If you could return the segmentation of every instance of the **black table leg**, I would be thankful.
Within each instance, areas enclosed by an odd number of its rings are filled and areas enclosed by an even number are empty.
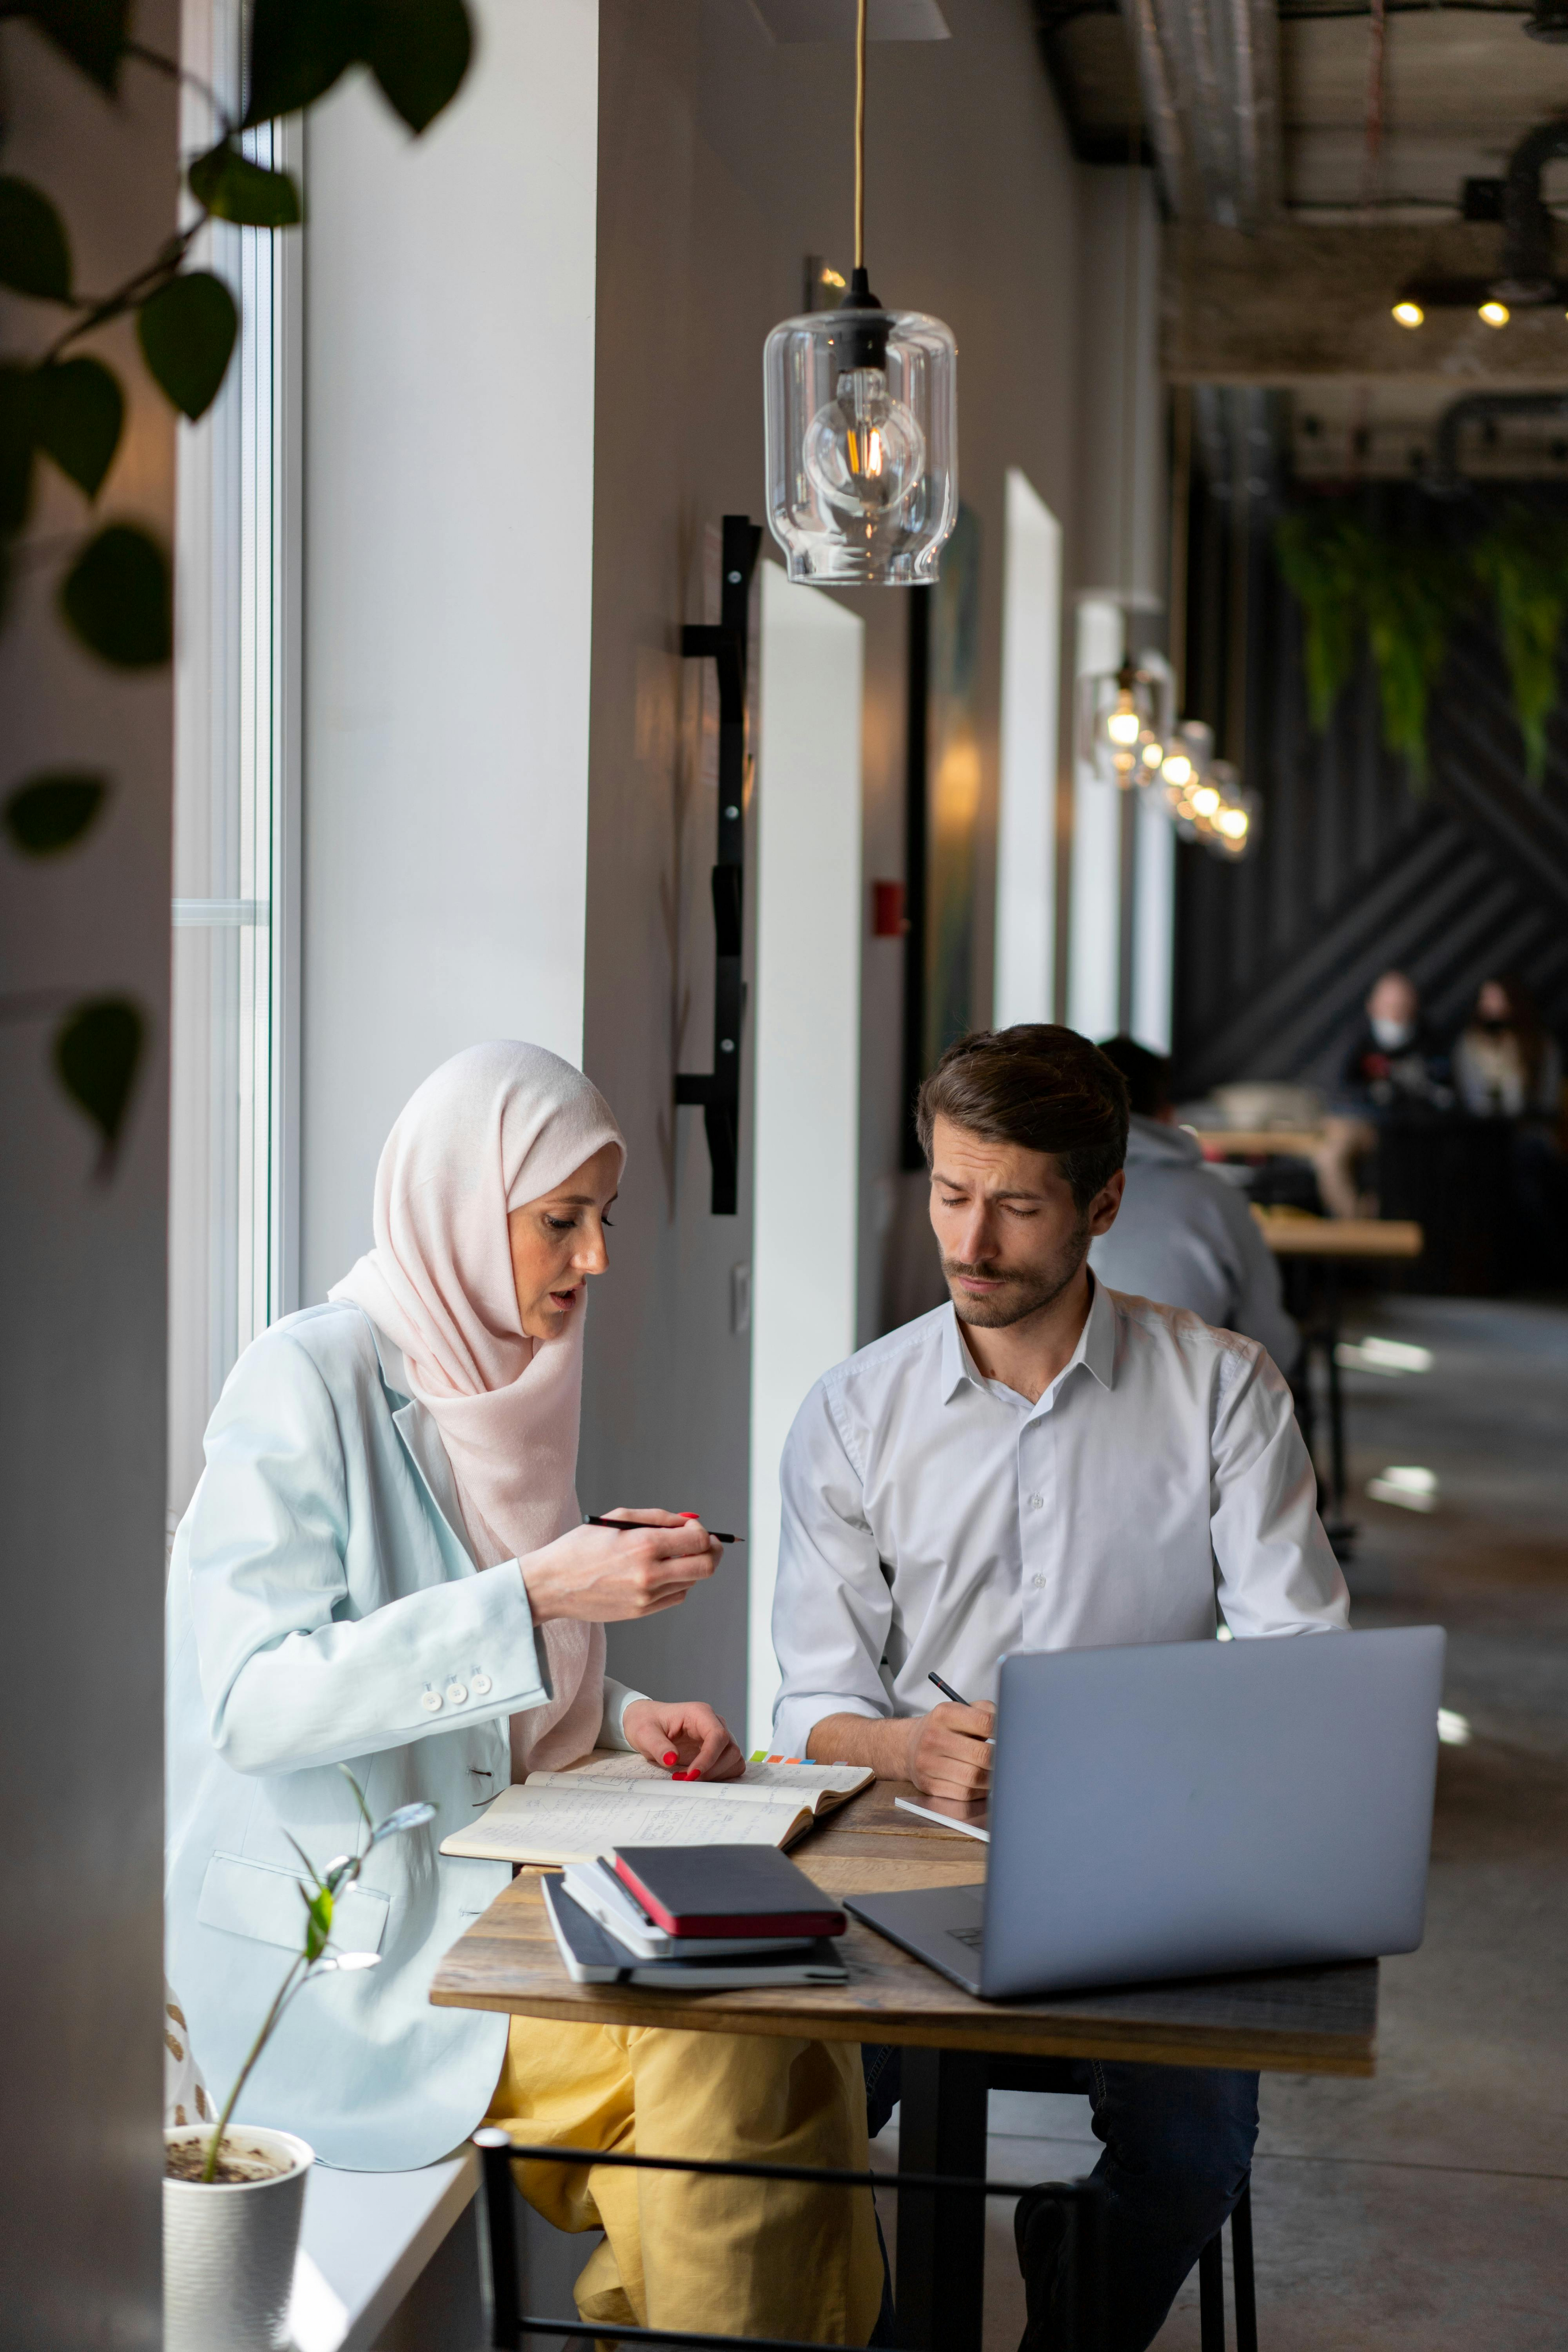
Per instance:
[[[980,2352],[982,2334],[986,2199],[980,2194],[906,2190],[899,2193],[896,2304],[900,2343],[914,2352]],[[967,2053],[906,2047],[904,2052],[899,2142],[900,2171],[986,2178],[988,2061]]]
[[[1326,1328],[1323,1341],[1326,1359],[1329,1412],[1332,1484],[1332,1512],[1324,1517],[1325,1529],[1340,1559],[1350,1558],[1357,1529],[1347,1515],[1347,1482],[1343,1393],[1337,1353],[1340,1337],[1341,1286],[1338,1264],[1330,1259],[1324,1265]]]

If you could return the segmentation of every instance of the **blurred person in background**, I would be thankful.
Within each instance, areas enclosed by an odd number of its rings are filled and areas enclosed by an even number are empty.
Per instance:
[[[1506,1271],[1511,1283],[1530,1286],[1555,1286],[1568,1277],[1564,1229],[1568,1217],[1568,1177],[1559,1136],[1563,1080],[1562,1054],[1522,982],[1503,975],[1482,982],[1471,1019],[1457,1041],[1453,1057],[1454,1079],[1462,1106],[1472,1117],[1512,1120]]]
[[[1288,1377],[1295,1365],[1301,1344],[1298,1328],[1282,1305],[1280,1269],[1242,1194],[1205,1163],[1197,1138],[1174,1123],[1169,1061],[1123,1034],[1103,1042],[1100,1050],[1126,1080],[1131,1111],[1123,1202],[1114,1224],[1091,1244],[1090,1265],[1110,1288],[1194,1311],[1205,1323],[1257,1339]]]
[[[1312,1159],[1327,1213],[1339,1219],[1377,1215],[1378,1202],[1360,1186],[1358,1163],[1376,1144],[1378,1128],[1396,1119],[1419,1119],[1450,1112],[1456,1105],[1448,1060],[1423,1017],[1418,992],[1407,975],[1393,969],[1378,976],[1365,1001],[1365,1021],[1343,1066],[1337,1098]]]
[[[1453,1055],[1454,1081],[1465,1110],[1477,1117],[1536,1118],[1556,1123],[1562,1083],[1562,1058],[1557,1045],[1543,1025],[1530,992],[1517,978],[1506,976],[1483,982],[1471,1019],[1458,1040]]]

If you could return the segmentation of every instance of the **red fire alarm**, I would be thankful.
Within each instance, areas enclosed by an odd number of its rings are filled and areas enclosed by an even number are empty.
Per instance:
[[[904,912],[904,884],[898,880],[873,880],[872,934],[876,939],[895,939],[904,937],[909,928]]]

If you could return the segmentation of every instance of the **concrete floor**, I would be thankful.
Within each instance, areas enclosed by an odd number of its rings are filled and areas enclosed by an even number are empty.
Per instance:
[[[1439,1622],[1449,1631],[1447,1706],[1469,1726],[1469,1743],[1442,1748],[1427,1938],[1419,1953],[1384,1963],[1377,2078],[1367,2083],[1266,2075],[1253,2189],[1261,2352],[1561,2352],[1568,2338],[1568,1309],[1553,1307],[1406,1298],[1358,1304],[1347,1324],[1431,1352],[1429,1370],[1347,1373],[1353,1513],[1361,1531],[1348,1570],[1358,1626]],[[1096,2157],[1085,2101],[993,2095],[991,2177],[1028,2180],[1086,2171]],[[1011,2209],[998,2202],[989,2218],[985,2352],[1012,2352],[1022,2330],[1022,2295],[1011,2244]],[[1366,1483],[1392,1466],[1436,1473],[1435,1508],[1419,1513],[1365,1497]],[[1157,2337],[1157,2352],[1197,2352],[1199,2326],[1195,2277]],[[875,2148],[878,2165],[896,2165],[896,2117]]]

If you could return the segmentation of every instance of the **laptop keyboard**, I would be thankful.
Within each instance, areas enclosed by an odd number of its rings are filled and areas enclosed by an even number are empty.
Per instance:
[[[980,1949],[983,1940],[983,1926],[977,1925],[972,1927],[949,1928],[947,1932],[952,1938],[972,1949]]]

